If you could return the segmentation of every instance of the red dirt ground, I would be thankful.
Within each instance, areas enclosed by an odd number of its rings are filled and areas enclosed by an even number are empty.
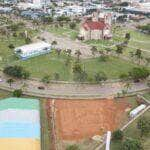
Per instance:
[[[104,133],[109,130],[113,130],[117,128],[119,125],[123,116],[125,115],[125,109],[130,106],[129,105],[125,100],[117,101],[110,99],[105,100],[107,99],[103,100],[57,100],[55,101],[56,115],[56,126],[58,137],[63,140],[78,140],[82,139],[89,138],[95,135],[99,135]]]

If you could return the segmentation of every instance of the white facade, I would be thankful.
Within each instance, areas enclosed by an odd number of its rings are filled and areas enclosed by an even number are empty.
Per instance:
[[[49,53],[51,50],[51,45],[45,42],[37,42],[39,43],[35,43],[27,45],[26,45],[19,47],[15,48],[15,53],[21,57],[21,59],[25,60],[31,57],[33,57],[44,54]]]

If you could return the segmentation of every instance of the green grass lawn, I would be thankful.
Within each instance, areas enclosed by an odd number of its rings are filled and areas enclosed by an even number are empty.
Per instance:
[[[111,57],[107,60],[109,61],[103,62],[99,62],[99,58],[88,59],[84,61],[83,62],[85,69],[88,73],[90,76],[94,76],[94,74],[100,71],[102,71],[106,73],[108,78],[112,78],[114,79],[118,78],[120,74],[125,73],[126,73],[131,69],[137,65],[135,65],[129,62],[119,59],[115,57]]]
[[[54,75],[55,73],[59,73],[60,77],[60,80],[70,81],[73,80],[73,75],[72,70],[74,59],[73,60],[67,67],[65,64],[66,59],[67,55],[66,57],[63,53],[59,58],[54,52],[47,55],[37,57],[29,59],[25,61],[18,60],[12,64],[18,64],[22,66],[31,73],[31,77],[36,77],[41,78],[46,75],[50,75],[52,78],[50,79],[54,79]],[[81,62],[82,66],[88,74],[89,78],[93,78],[96,72],[102,71],[105,72],[108,78],[111,79],[116,79],[118,78],[120,74],[128,72],[131,69],[137,65],[135,65],[133,64],[114,57],[110,57],[107,62],[99,62],[99,58],[94,58],[83,60]]]
[[[150,92],[146,93],[143,95],[146,99],[150,101]]]
[[[75,40],[78,34],[79,30],[78,29],[79,25],[77,23],[77,27],[75,29],[71,29],[68,25],[65,25],[62,27],[59,26],[58,28],[54,26],[47,26],[46,29],[50,32],[58,36],[63,36],[71,38],[73,40]]]
[[[140,134],[139,130],[136,128],[137,122],[139,118],[131,124],[126,130],[125,128],[124,135],[126,137],[130,137],[135,139],[139,139],[141,140],[144,150],[149,150],[150,144],[150,135],[143,137],[143,139],[140,139]],[[119,142],[112,141],[111,144],[111,150],[121,150],[121,144],[120,140]],[[142,116],[150,117],[150,110],[149,110],[145,112]]]
[[[14,65],[21,65],[31,73],[31,77],[36,77],[41,78],[46,75],[51,75],[53,80],[54,73],[59,73],[60,75],[60,80],[71,81],[73,78],[72,71],[72,67],[73,63],[67,66],[65,64],[67,57],[65,54],[61,54],[59,58],[55,52],[53,52],[49,54],[31,58],[25,61],[19,60],[14,56],[13,51],[13,50],[8,48],[9,43],[11,43],[15,45],[13,46],[18,46],[24,44],[24,40],[22,39],[16,38],[16,40],[13,39],[15,38],[11,38],[11,40],[5,41],[7,40],[0,41],[0,46],[1,44],[0,51],[1,57],[0,66],[1,68],[7,65],[13,64]],[[129,70],[137,65],[131,63],[114,57],[110,57],[108,61],[104,62],[99,62],[98,58],[94,58],[83,60],[81,61],[86,71],[89,75],[90,78],[93,77],[96,72],[103,71],[107,74],[108,78],[114,79],[118,78],[121,73],[125,73],[129,71]]]

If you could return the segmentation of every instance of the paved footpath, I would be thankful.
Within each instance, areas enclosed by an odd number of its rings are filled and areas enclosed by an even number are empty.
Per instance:
[[[117,95],[117,93],[121,93],[124,86],[124,84],[122,83],[107,83],[103,85],[93,84],[73,84],[60,83],[58,84],[52,83],[48,85],[43,85],[43,83],[39,81],[33,80],[34,81],[29,80],[21,81],[19,80],[14,82],[10,87],[8,83],[6,82],[7,80],[8,79],[3,76],[1,77],[3,82],[0,82],[0,89],[9,90],[7,91],[12,91],[15,89],[23,89],[24,94],[41,97],[44,97],[49,98],[47,97],[56,98],[103,98],[112,97]],[[131,83],[131,87],[129,90],[129,92],[136,92],[148,89],[147,84],[143,82],[141,83]],[[40,86],[44,86],[45,88],[45,90],[41,90],[37,88]]]

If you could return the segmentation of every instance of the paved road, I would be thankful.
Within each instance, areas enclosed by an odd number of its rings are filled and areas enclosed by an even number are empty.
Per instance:
[[[108,83],[104,85],[90,84],[66,84],[64,83],[54,84],[45,85],[45,90],[40,90],[39,91],[38,86],[44,86],[42,82],[38,81],[33,81],[29,80],[23,81],[19,81],[19,80],[14,82],[10,88],[9,84],[6,81],[8,80],[2,76],[3,81],[1,82],[0,83],[0,89],[3,89],[13,91],[14,89],[18,89],[23,88],[24,93],[30,95],[42,97],[48,97],[71,98],[76,98],[74,97],[80,98],[78,97],[85,98],[95,98],[114,97],[112,96],[117,95],[118,92],[121,92],[124,86],[122,83]],[[143,90],[148,89],[146,83],[132,83],[129,92],[134,92]],[[24,83],[26,83],[26,86],[24,86]]]

